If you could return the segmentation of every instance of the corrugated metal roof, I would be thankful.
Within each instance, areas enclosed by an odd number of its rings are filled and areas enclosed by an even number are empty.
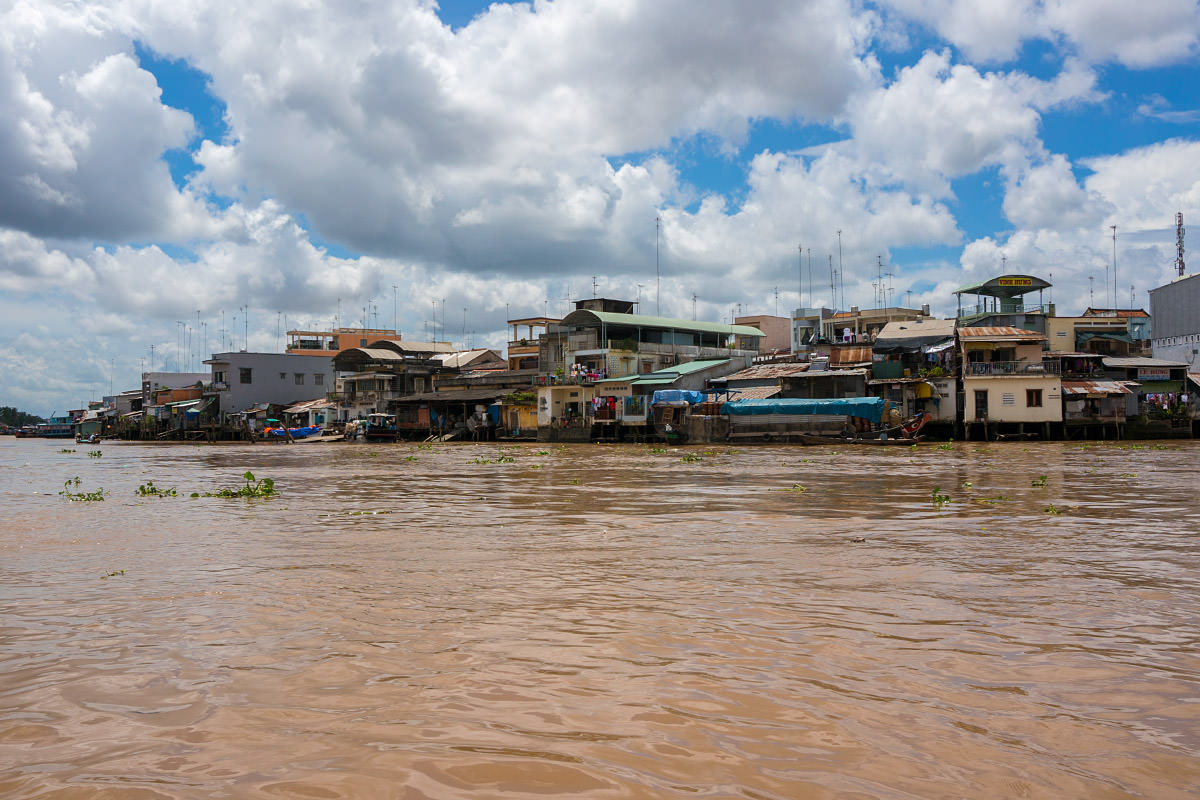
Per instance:
[[[1067,395],[1085,395],[1091,397],[1101,397],[1110,395],[1133,394],[1121,381],[1071,381],[1063,380],[1062,385],[1062,392]]]
[[[765,399],[773,397],[779,394],[781,390],[780,386],[756,386],[752,387],[737,388],[729,390],[733,399]]]
[[[854,364],[870,364],[873,360],[873,348],[869,346],[844,346],[832,348],[830,355],[830,366],[842,366]]]
[[[1200,373],[1191,373],[1187,373],[1188,380],[1200,388]]]
[[[319,398],[298,403],[285,409],[284,413],[301,413],[307,411],[325,408],[335,408],[336,404],[328,400]]]
[[[722,378],[713,380],[731,381],[773,379],[805,372],[810,368],[811,364],[806,362],[804,363],[783,363],[754,365],[746,369]]]
[[[634,327],[732,334],[761,337],[766,335],[757,328],[744,325],[733,325],[669,318],[598,311],[587,309],[577,309],[563,318],[562,325],[576,324],[590,316],[607,325],[620,325]]]
[[[1107,367],[1130,368],[1144,367],[1151,368],[1177,368],[1188,367],[1187,363],[1144,357],[1104,357],[1103,364]]]
[[[715,360],[696,360],[669,367],[664,368],[652,374],[659,375],[670,373],[678,375],[684,375],[729,363],[730,359],[717,359]]]
[[[958,329],[959,337],[965,339],[970,338],[974,339],[1001,340],[1042,340],[1046,338],[1044,334],[1035,331],[1006,326],[987,326],[985,327],[966,327]]]

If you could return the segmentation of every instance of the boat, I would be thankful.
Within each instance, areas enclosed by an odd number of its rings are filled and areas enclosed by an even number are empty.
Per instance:
[[[306,439],[310,437],[318,437],[323,435],[323,429],[319,426],[307,426],[286,428],[282,426],[276,427],[268,427],[264,429],[264,435],[272,439],[288,440],[289,438],[295,440]]]
[[[75,424],[70,417],[51,417],[50,422],[40,423],[36,426],[36,435],[40,438],[75,438]]]
[[[367,442],[395,442],[398,434],[395,415],[380,413],[368,414],[365,430],[363,437]]]

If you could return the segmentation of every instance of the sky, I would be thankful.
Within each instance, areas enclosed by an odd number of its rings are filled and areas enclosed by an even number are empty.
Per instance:
[[[956,313],[954,289],[1009,272],[1047,278],[1059,314],[1079,314],[1087,305],[1148,308],[1148,290],[1176,276],[1175,215],[1200,226],[1200,5],[1194,0],[811,0],[559,0],[524,4],[384,0],[172,0],[0,0],[0,403],[46,416],[139,384],[143,370],[203,371],[207,354],[233,349],[279,352],[287,329],[362,326],[398,329],[405,339],[504,349],[510,318],[564,314],[576,299],[597,296],[638,301],[641,313],[722,322],[746,314],[788,314],[797,306],[929,305],[936,316]]]

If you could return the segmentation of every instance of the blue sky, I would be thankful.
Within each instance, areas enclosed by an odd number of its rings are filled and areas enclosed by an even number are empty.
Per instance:
[[[877,260],[889,274],[890,300],[953,313],[953,288],[1005,271],[1051,276],[1060,312],[1079,312],[1112,268],[1111,225],[1117,225],[1118,302],[1147,306],[1146,291],[1173,277],[1174,214],[1200,221],[1199,11],[1195,0],[1148,0],[1132,15],[1116,0],[933,0],[764,2],[747,4],[559,1],[526,5],[405,1],[304,7],[259,2],[82,4],[72,13],[32,0],[0,16],[0,196],[0,323],[8,349],[0,357],[23,376],[0,401],[44,414],[115,383],[133,385],[151,350],[167,368],[195,367],[206,354],[179,344],[188,325],[216,331],[243,307],[250,309],[250,349],[275,349],[277,320],[295,327],[358,323],[366,306],[407,337],[504,348],[506,316],[561,312],[582,294],[642,298],[643,311],[684,317],[728,321],[732,308],[762,314],[810,303],[874,306]],[[798,287],[797,246],[813,253],[814,287]],[[843,297],[828,292],[828,260],[836,261],[840,230]],[[61,347],[86,354],[62,374]],[[429,312],[445,302],[457,323]]]

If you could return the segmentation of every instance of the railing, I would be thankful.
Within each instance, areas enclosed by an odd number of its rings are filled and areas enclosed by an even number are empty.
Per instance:
[[[1031,362],[1011,361],[993,361],[989,362],[969,362],[964,365],[964,376],[1020,376],[1027,377],[1045,375],[1060,375],[1060,364],[1056,361]]]

